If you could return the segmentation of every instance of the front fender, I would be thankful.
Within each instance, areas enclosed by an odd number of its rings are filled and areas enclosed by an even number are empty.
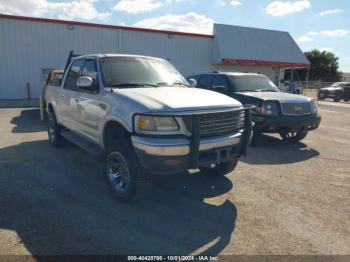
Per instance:
[[[132,120],[130,120],[130,123],[124,119],[120,117],[113,115],[108,115],[103,122],[103,124],[101,128],[100,129],[101,131],[99,135],[99,143],[102,148],[104,148],[104,142],[105,136],[104,138],[105,133],[105,129],[108,123],[113,122],[115,122],[122,126],[127,132],[131,133],[133,132],[132,127]]]

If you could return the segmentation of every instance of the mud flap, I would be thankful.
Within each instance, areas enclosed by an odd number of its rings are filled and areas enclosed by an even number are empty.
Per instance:
[[[251,113],[250,108],[245,108],[245,127],[244,131],[242,135],[242,141],[240,153],[239,155],[247,156],[248,147],[251,141],[252,133],[252,128]]]

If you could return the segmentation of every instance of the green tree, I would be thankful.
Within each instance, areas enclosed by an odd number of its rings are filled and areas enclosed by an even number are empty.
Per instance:
[[[334,54],[330,52],[324,51],[320,51],[315,49],[305,53],[311,64],[309,75],[309,80],[320,80],[326,82],[333,82],[340,81],[342,77],[342,73],[339,70],[339,64],[338,62],[339,58]],[[300,75],[302,79],[306,78],[306,70],[299,70],[298,74]]]

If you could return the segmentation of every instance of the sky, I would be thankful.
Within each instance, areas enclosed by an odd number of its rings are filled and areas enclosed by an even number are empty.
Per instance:
[[[288,31],[297,42],[303,51],[317,49],[332,52],[339,57],[340,69],[344,72],[350,72],[350,0],[277,0],[158,0],[0,0],[0,13],[18,15],[51,18],[130,26],[180,31],[197,33],[212,34],[213,23],[218,23],[261,28]]]

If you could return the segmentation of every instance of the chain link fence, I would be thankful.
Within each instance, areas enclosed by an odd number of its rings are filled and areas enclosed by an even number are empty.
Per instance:
[[[317,100],[318,98],[318,92],[321,88],[329,86],[335,83],[336,82],[330,82],[312,81],[296,81],[295,83],[296,85],[301,87],[303,95],[308,96],[312,98]]]

